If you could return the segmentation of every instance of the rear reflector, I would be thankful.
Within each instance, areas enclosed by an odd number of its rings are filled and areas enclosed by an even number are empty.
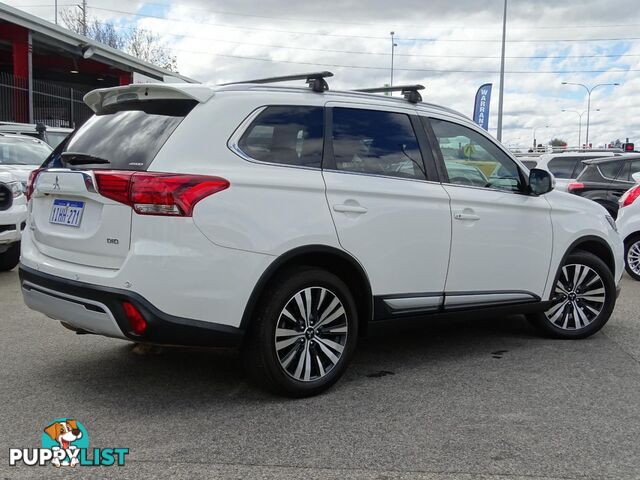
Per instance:
[[[228,188],[230,184],[226,179],[212,176],[148,172],[137,172],[101,170],[94,172],[99,193],[108,198],[131,206],[136,213],[146,215],[192,216],[194,206],[204,198]]]
[[[639,185],[632,188],[623,194],[619,201],[620,207],[621,208],[631,205],[640,195],[640,185]]]
[[[147,322],[139,311],[134,305],[127,301],[123,301],[122,304],[124,311],[132,331],[136,335],[142,335],[146,330],[147,326]]]
[[[39,168],[30,172],[28,179],[26,190],[26,196],[28,201],[31,197],[33,193],[35,186],[36,181],[39,174],[43,169]]]
[[[572,192],[578,190],[584,189],[585,187],[584,183],[574,182],[568,184],[567,189],[568,192]]]

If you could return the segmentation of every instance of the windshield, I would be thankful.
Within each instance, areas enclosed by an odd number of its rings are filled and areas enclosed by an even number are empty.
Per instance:
[[[102,159],[110,161],[96,168],[127,170],[146,170],[164,143],[194,106],[198,102],[182,100],[152,100],[147,101],[123,102],[99,115],[95,115],[76,131],[69,140],[64,151]]]
[[[35,139],[27,137],[23,138],[7,137],[0,137],[0,165],[40,165],[51,152],[51,147],[44,143]]]

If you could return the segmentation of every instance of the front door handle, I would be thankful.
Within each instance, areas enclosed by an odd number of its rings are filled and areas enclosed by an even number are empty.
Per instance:
[[[333,210],[337,212],[346,213],[352,213],[363,214],[367,212],[367,208],[359,205],[351,204],[333,204]]]
[[[456,220],[459,220],[477,221],[481,218],[478,215],[469,213],[457,213],[453,215]]]

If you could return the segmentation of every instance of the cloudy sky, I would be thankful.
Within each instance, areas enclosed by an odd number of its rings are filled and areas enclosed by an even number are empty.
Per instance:
[[[294,1],[290,0],[206,0],[137,2],[121,0],[88,0],[89,14],[114,23],[123,31],[135,24],[158,33],[176,55],[180,73],[204,82],[221,83],[242,79],[330,69],[336,75],[329,84],[336,89],[378,86],[389,82],[391,58],[391,30],[396,36],[394,83],[421,83],[426,85],[425,101],[444,104],[471,116],[475,92],[482,83],[494,83],[494,93],[491,105],[490,132],[496,135],[503,0],[397,0]],[[531,145],[535,127],[538,141],[546,143],[553,137],[561,137],[574,146],[578,143],[578,114],[561,110],[585,111],[587,106],[585,89],[560,85],[564,81],[588,84],[621,83],[619,87],[599,87],[593,92],[590,140],[596,145],[627,137],[640,144],[640,7],[640,0],[509,0],[506,58],[504,140],[509,145]],[[5,0],[8,4],[53,21],[53,2],[48,0]],[[59,8],[75,8],[70,0],[59,0]],[[584,142],[586,119],[584,114],[582,136]]]

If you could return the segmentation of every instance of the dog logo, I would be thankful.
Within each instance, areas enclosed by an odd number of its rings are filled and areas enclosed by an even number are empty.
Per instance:
[[[43,447],[51,449],[55,454],[50,463],[56,467],[65,466],[75,467],[79,462],[78,453],[80,448],[86,448],[88,445],[88,437],[82,430],[86,431],[81,423],[76,420],[70,419],[62,419],[54,422],[45,428],[44,432],[53,443],[53,445],[49,442],[45,445],[45,437],[43,434]],[[84,440],[80,445],[80,440]]]
[[[28,466],[39,466],[52,465],[56,467],[99,466],[125,466],[125,457],[130,453],[128,448],[89,448],[89,436],[84,425],[76,419],[58,418],[45,427],[41,436],[41,448],[9,448],[9,465],[14,466],[21,464]]]

